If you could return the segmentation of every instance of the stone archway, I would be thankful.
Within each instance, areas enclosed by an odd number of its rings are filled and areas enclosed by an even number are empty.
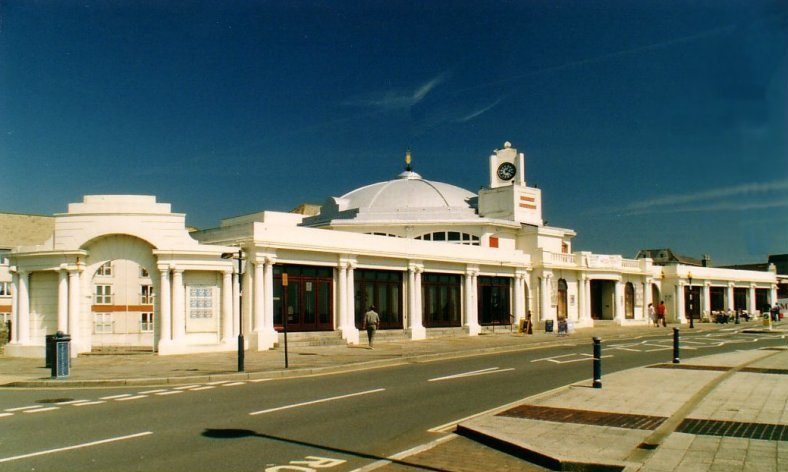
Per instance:
[[[154,294],[158,293],[159,281],[153,247],[145,241],[133,236],[121,234],[111,234],[94,239],[82,246],[88,253],[84,277],[86,294],[90,294],[88,305],[83,310],[82,331],[90,341],[93,350],[138,350],[153,351],[158,334],[155,328],[157,324],[158,303]]]

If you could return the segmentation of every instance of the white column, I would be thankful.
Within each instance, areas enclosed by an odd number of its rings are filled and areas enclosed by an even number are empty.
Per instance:
[[[588,313],[589,312],[588,307],[589,306],[588,301],[586,297],[586,285],[588,281],[587,275],[583,273],[580,276],[578,288],[578,318],[580,322],[583,322],[589,318]]]
[[[264,304],[264,316],[265,330],[278,341],[278,335],[275,330],[274,325],[274,316],[273,283],[273,271],[274,259],[266,256],[264,267],[264,289],[265,293]]]
[[[416,266],[411,266],[412,278],[414,282],[413,295],[413,301],[414,309],[412,314],[411,312],[411,338],[415,340],[420,339],[426,339],[426,330],[423,325],[422,293],[421,286],[421,275],[423,268]]]
[[[711,312],[710,295],[710,282],[704,282],[702,295],[703,301],[703,310],[701,316],[710,316]]]
[[[240,319],[240,297],[239,274],[233,272],[232,277],[232,285],[233,283],[232,292],[232,311],[233,309],[232,318],[232,336],[237,337],[239,333]]]
[[[69,270],[68,290],[69,288],[68,330],[71,337],[72,347],[72,352],[75,352],[74,347],[81,338],[79,330],[81,297],[80,291],[81,285],[81,270],[78,268]]]
[[[683,282],[678,282],[676,286],[676,301],[675,306],[676,311],[674,319],[681,324],[685,324],[687,321],[685,314],[684,291],[684,286]]]
[[[734,285],[733,283],[729,283],[727,289],[727,293],[725,306],[726,310],[733,310],[734,308]]]
[[[355,263],[351,261],[347,263],[346,281],[345,302],[345,309],[346,311],[344,319],[340,321],[339,325],[343,339],[350,344],[359,344],[359,331],[356,327],[355,322],[355,294],[354,273]]]
[[[19,301],[18,303],[19,297],[18,295],[19,291],[19,277],[18,273],[14,272],[12,274],[12,290],[11,294],[12,298],[12,325],[11,344],[17,344],[19,335]]]
[[[159,296],[159,323],[160,329],[159,346],[165,345],[171,342],[172,338],[171,301],[171,295],[170,272],[169,267],[165,265],[159,265],[158,268],[160,273]]]
[[[751,284],[748,291],[748,311],[751,315],[755,314],[758,307],[756,307],[755,292],[755,285]]]
[[[28,344],[30,339],[30,331],[29,294],[29,290],[28,286],[29,282],[29,274],[25,271],[18,271],[18,285],[19,289],[18,302],[18,336],[17,338],[20,344]]]
[[[233,325],[233,297],[232,274],[232,270],[227,270],[223,272],[221,294],[222,292],[222,341],[225,343],[233,343],[233,335],[232,331]]]
[[[185,328],[186,319],[185,308],[185,297],[183,281],[183,269],[173,269],[172,274],[172,325],[173,341],[176,343],[183,343],[186,331]]]
[[[623,300],[624,296],[624,283],[620,281],[616,281],[615,286],[614,315],[614,319],[620,323],[622,323],[625,318],[625,313]]]
[[[475,272],[468,270],[465,275],[465,325],[468,331],[469,335],[478,335],[480,331],[476,307],[476,295]]]
[[[654,303],[652,296],[652,289],[651,285],[652,283],[652,279],[646,277],[644,284],[644,298],[643,296],[644,301],[643,305],[644,309],[643,311],[644,319],[648,318],[648,305]],[[656,310],[656,307],[653,308]]]
[[[253,308],[253,275],[254,271],[252,268],[253,264],[248,262],[244,271],[241,285],[242,299],[242,305],[241,309],[243,312],[242,320],[243,324],[242,330],[245,336],[252,332]]]
[[[770,305],[772,306],[776,304],[778,299],[777,296],[777,286],[776,284],[772,284],[770,288]]]
[[[341,330],[347,325],[347,295],[348,291],[347,282],[347,264],[340,261],[338,269],[338,283],[337,294],[338,298],[337,302],[338,310],[337,323]]]
[[[551,299],[551,286],[550,279],[552,278],[552,274],[543,274],[540,284],[541,294],[541,304],[540,322],[549,319],[556,320],[556,313],[552,310]]]
[[[68,272],[62,267],[58,272],[58,291],[57,330],[66,333],[69,331],[68,326],[69,326],[68,319],[68,309],[69,305],[68,300]]]
[[[587,277],[586,281],[585,286],[586,310],[586,317],[589,322],[593,327],[593,320],[591,310],[591,291],[590,287],[591,279]]]
[[[251,296],[253,300],[253,323],[252,330],[255,332],[261,332],[264,328],[264,260],[254,262],[253,290],[251,290]]]

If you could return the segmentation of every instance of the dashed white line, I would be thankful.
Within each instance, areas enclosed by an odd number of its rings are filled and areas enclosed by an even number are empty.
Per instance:
[[[149,397],[146,395],[136,395],[138,396],[133,396],[121,398],[116,399],[116,401],[123,401],[134,400]]]
[[[244,382],[235,382],[233,383],[228,383],[221,385],[224,387],[235,386],[239,385],[243,385],[246,383]]]
[[[5,409],[6,412],[12,412],[25,410],[32,409],[36,409],[42,407],[39,405],[31,405],[33,406],[28,406],[20,407]]]
[[[248,382],[256,383],[270,381],[273,379],[252,379]]]
[[[208,385],[217,385],[230,382],[227,380],[222,380],[220,381],[216,381],[205,383]]]
[[[13,413],[0,413],[0,417],[12,416],[15,414]]]
[[[101,400],[109,400],[126,397],[132,396],[132,394],[120,394],[118,395],[114,395],[110,396],[100,397]]]
[[[503,372],[515,370],[512,368],[501,369],[497,367],[493,367],[491,368],[483,369],[475,371],[468,372],[447,376],[429,379],[428,381],[431,382],[463,378],[474,376]]]
[[[160,396],[166,395],[179,394],[184,392],[180,390],[174,390],[172,391],[167,391],[159,393],[156,393],[156,395],[162,395]]]
[[[199,391],[204,390],[217,388],[214,386],[209,385],[207,386],[203,386],[191,389],[189,390],[192,391]]]
[[[96,401],[81,403],[74,404],[73,406],[80,407],[84,406],[95,405],[99,404],[106,403],[106,401],[100,400],[98,401]]]
[[[89,402],[91,400],[86,400],[82,399],[84,400],[73,400],[69,401],[57,402],[57,405],[71,405],[81,403]]]
[[[251,415],[255,415],[264,414],[272,412],[304,406],[336,400],[380,392],[385,391],[385,387],[361,392],[320,399],[312,401],[278,407],[249,413]]]
[[[167,389],[154,389],[156,390],[151,390],[139,392],[139,394],[152,394],[156,393],[163,392],[167,391]]]
[[[153,434],[151,431],[124,436],[112,438],[71,446],[43,451],[10,457],[0,459],[0,463],[7,462],[32,457],[75,449],[93,446],[113,442],[145,436]]]
[[[59,407],[54,406],[52,407],[42,408],[29,410],[25,410],[24,413],[37,413],[46,411],[57,410],[61,408]]]
[[[201,386],[201,384],[193,384],[195,385],[190,385],[184,386],[174,387],[175,390],[183,390],[190,389]]]

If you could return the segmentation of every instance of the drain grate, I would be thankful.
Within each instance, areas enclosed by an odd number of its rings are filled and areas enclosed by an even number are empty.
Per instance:
[[[676,432],[699,435],[719,436],[778,441],[788,441],[788,425],[760,423],[749,423],[729,421],[708,420],[696,419],[685,419],[677,428]]]
[[[607,426],[632,429],[653,430],[666,420],[665,417],[592,411],[549,407],[530,405],[522,405],[497,414],[499,416],[567,423],[583,424],[599,426]]]
[[[788,369],[766,368],[760,368],[749,367],[741,369],[741,372],[761,373],[766,374],[788,375]]]
[[[731,370],[731,367],[719,366],[693,365],[683,364],[658,364],[654,365],[646,366],[649,368],[659,368],[670,369],[691,370],[716,371],[720,371],[722,372]]]

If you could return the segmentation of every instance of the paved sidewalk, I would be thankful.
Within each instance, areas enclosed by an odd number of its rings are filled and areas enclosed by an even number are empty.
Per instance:
[[[572,385],[526,399],[521,403],[459,424],[458,433],[552,469],[562,470],[693,471],[788,471],[788,347],[731,352],[683,361],[679,364],[665,364],[633,369],[603,376],[601,389],[590,388],[589,382]]]
[[[0,356],[0,386],[39,387],[66,387],[176,384],[222,380],[269,378],[327,373],[434,360],[496,352],[520,350],[556,345],[588,344],[590,353],[591,338],[596,335],[606,341],[635,336],[645,336],[672,332],[670,328],[605,326],[593,328],[579,329],[571,335],[559,337],[551,333],[538,332],[528,336],[506,331],[472,337],[467,336],[438,338],[418,341],[377,342],[374,350],[368,350],[364,344],[357,346],[345,346],[289,347],[289,369],[284,369],[284,352],[281,346],[277,349],[263,352],[246,352],[245,372],[237,373],[237,354],[233,352],[164,356],[151,354],[119,355],[88,355],[73,359],[69,378],[52,380],[43,359],[19,359]],[[723,329],[731,329],[736,325],[699,324],[694,332],[705,332]],[[757,328],[760,324],[753,322],[737,326]]]

